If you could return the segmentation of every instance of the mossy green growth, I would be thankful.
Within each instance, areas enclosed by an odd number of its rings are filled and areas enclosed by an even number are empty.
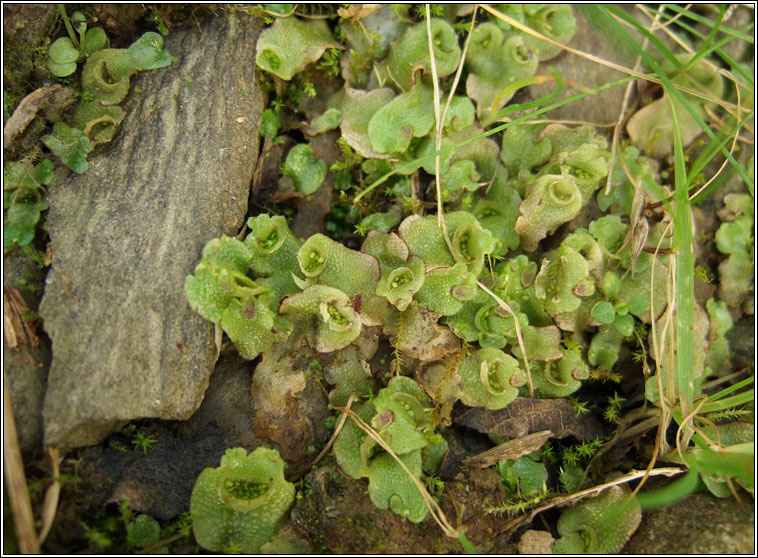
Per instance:
[[[417,82],[417,72],[421,71],[425,74],[431,74],[431,62],[427,31],[427,23],[423,21],[407,30],[397,41],[390,46],[390,53],[387,60],[387,72],[400,89],[407,91]],[[453,73],[459,64],[461,53],[456,33],[452,26],[443,19],[431,18],[430,23],[437,77],[444,77]]]
[[[627,123],[626,128],[632,142],[642,148],[647,155],[656,159],[672,153],[674,142],[674,116],[672,112],[672,103],[675,111],[682,144],[687,147],[702,131],[696,119],[677,99],[670,99],[666,92],[662,97],[634,113]],[[724,79],[713,64],[701,59],[685,70],[678,72],[672,80],[674,84],[681,85],[701,91],[715,98],[721,98],[724,92]],[[705,102],[700,98],[690,94],[684,93],[689,106],[701,119],[706,117]],[[675,55],[681,65],[687,65],[691,57],[686,53]],[[670,61],[666,60],[661,64],[666,72],[677,70]]]
[[[380,154],[391,154],[402,153],[408,150],[412,139],[426,136],[434,125],[434,113],[430,108],[433,104],[433,87],[428,79],[420,79],[407,91],[395,97],[375,112],[368,123],[368,136],[372,150]]]
[[[127,49],[105,49],[99,50],[90,56],[82,72],[82,88],[104,105],[115,105],[124,100],[129,91],[130,79],[137,72],[165,67],[171,64],[171,54],[163,48],[163,39],[161,35],[148,31]]]
[[[297,144],[290,149],[283,165],[282,170],[282,175],[291,177],[295,186],[295,190],[305,195],[313,194],[325,180],[327,172],[327,165],[324,160],[316,158],[312,148],[306,144]]]
[[[733,321],[726,304],[722,301],[711,298],[706,303],[706,310],[709,316],[710,325],[709,330],[709,344],[708,355],[706,361],[707,371],[707,375],[721,377],[731,373],[729,342],[725,334],[733,327]]]
[[[254,554],[259,552],[261,547],[276,531],[283,516],[294,501],[295,486],[284,479],[285,464],[276,450],[260,447],[250,454],[243,448],[227,449],[218,468],[207,468],[199,475],[193,490],[190,503],[193,533],[198,544],[210,551],[219,552],[231,547],[239,548],[241,552]]]
[[[506,37],[501,29],[494,23],[486,22],[480,24],[474,29],[466,59],[465,66],[469,73],[466,83],[466,93],[477,103],[477,114],[480,120],[493,116],[492,107],[496,110],[512,98],[513,93],[504,96],[503,91],[514,82],[533,75],[537,70],[538,58],[535,52],[528,47],[526,37],[520,34]]]
[[[432,410],[430,401],[415,381],[408,377],[396,376],[379,392],[374,400],[354,407],[361,418],[370,422],[374,429],[418,479],[421,475],[423,468],[422,450],[445,443],[438,434],[434,434],[430,422]],[[413,522],[420,522],[426,517],[428,510],[418,489],[397,461],[370,438],[352,422],[348,421],[335,442],[334,448],[336,459],[346,474],[356,478],[367,477],[369,481],[369,496],[378,509],[390,509],[395,513]]]
[[[321,352],[331,352],[345,347],[355,340],[360,333],[363,322],[353,306],[352,299],[341,290],[327,285],[316,284],[307,287],[302,291],[287,297],[282,300],[279,307],[281,314],[290,317],[293,322],[304,325],[306,331],[313,335],[311,345]]]
[[[514,460],[502,460],[496,465],[496,470],[501,477],[509,492],[520,497],[530,497],[542,492],[546,491],[546,485],[548,478],[548,472],[544,464],[531,458],[531,456],[527,455]]]
[[[246,275],[252,258],[251,252],[243,242],[227,237],[221,237],[208,242],[204,248],[202,261],[196,266],[194,274],[185,279],[185,292],[192,308],[205,318],[221,326],[236,346],[243,357],[252,359],[275,343],[286,339],[291,331],[292,323],[277,314],[271,307],[276,301],[270,288],[258,284]]]
[[[578,31],[571,6],[567,4],[497,4],[496,8],[510,17],[558,43],[566,44],[573,36]],[[552,59],[562,51],[560,47],[519,31],[501,19],[490,16],[505,32],[507,36],[517,35],[523,36],[529,49],[535,52],[541,62]]]
[[[88,138],[81,130],[67,126],[64,122],[56,122],[53,128],[53,133],[42,137],[41,140],[69,169],[78,174],[83,174],[88,169],[87,154],[92,151],[92,145]]]
[[[536,250],[540,241],[550,234],[554,233],[559,226],[575,218],[583,206],[582,196],[574,178],[561,175],[542,175],[527,188],[526,196],[520,206],[521,215],[517,218],[515,229],[521,240],[521,248],[529,252]]]
[[[587,380],[590,376],[589,368],[582,355],[581,348],[572,350],[562,349],[563,357],[555,360],[541,362],[536,360],[530,367],[532,382],[536,393],[540,396],[554,398],[566,397],[579,389],[583,380]]]
[[[580,503],[563,512],[557,523],[558,533],[563,536],[553,544],[553,553],[558,554],[615,554],[620,551],[635,531],[641,520],[641,507],[626,486],[615,485],[605,490],[598,495]]]
[[[327,48],[344,48],[333,37],[325,21],[311,21],[307,23],[300,21],[297,17],[292,16],[276,19],[272,26],[263,31],[258,39],[256,50],[256,63],[258,67],[284,80],[288,80],[305,69],[308,65],[319,60]]]
[[[468,406],[482,406],[494,410],[502,409],[518,396],[518,387],[526,383],[526,377],[517,360],[498,349],[492,348],[483,348],[467,357],[459,368],[458,373],[461,379],[461,401]]]
[[[280,299],[284,296],[297,292],[299,289],[292,276],[300,270],[297,253],[302,243],[292,234],[284,216],[271,217],[265,214],[254,217],[249,218],[247,222],[250,232],[243,242],[251,252],[249,268],[255,276],[258,283],[271,289],[276,299]]]
[[[381,276],[376,288],[376,294],[385,298],[400,311],[406,310],[416,292],[423,286],[425,278],[425,268],[423,260],[416,256],[410,256],[407,246],[395,233],[385,234],[371,231],[364,242],[361,251],[375,257],[380,264]]]
[[[446,213],[443,217],[452,246],[452,250],[448,247],[436,216],[410,216],[401,223],[398,234],[408,246],[411,254],[421,257],[425,262],[427,269],[443,266],[449,267],[462,262],[471,274],[477,277],[483,268],[485,256],[492,253],[497,246],[497,242],[490,232],[485,230],[471,213],[463,211]]]
[[[49,207],[49,203],[45,186],[51,182],[54,176],[54,168],[52,163],[49,159],[45,159],[35,165],[30,162],[7,162],[3,170],[4,184],[3,205],[6,211],[4,222],[4,248],[7,249],[15,245],[22,246],[28,245],[34,238],[36,225],[39,220],[41,213]]]
[[[719,264],[719,296],[729,307],[737,307],[746,297],[754,280],[752,271],[754,263],[754,208],[752,196],[745,194],[733,194],[727,194],[724,199],[725,207],[720,212],[723,221],[715,235],[716,247],[723,254],[728,254],[727,258]]]
[[[609,325],[605,325],[600,327],[598,331],[591,340],[588,352],[588,359],[590,364],[597,366],[605,370],[611,370],[613,366],[619,357],[619,353],[623,339],[623,335],[617,331],[615,327]]]

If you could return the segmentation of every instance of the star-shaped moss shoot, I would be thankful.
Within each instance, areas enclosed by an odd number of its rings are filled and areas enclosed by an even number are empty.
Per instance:
[[[285,217],[281,216],[270,217],[264,213],[255,217],[249,218],[247,224],[250,231],[244,242],[251,252],[250,268],[259,284],[269,287],[273,292],[277,300],[287,295],[300,291],[293,279],[293,274],[300,270],[297,255],[301,242],[293,236],[289,228]]]
[[[390,45],[390,52],[387,62],[387,71],[394,82],[403,90],[408,91],[417,81],[417,72],[421,71],[426,74],[431,75],[431,62],[426,20],[405,31],[399,40]],[[458,38],[454,28],[443,19],[431,18],[430,23],[437,77],[444,77],[455,72],[460,60],[461,52],[458,42]]]
[[[302,71],[310,64],[319,60],[327,48],[344,48],[333,37],[325,21],[316,21],[302,22],[293,16],[276,19],[272,26],[263,31],[258,39],[256,51],[256,64],[262,69],[273,74],[282,79],[287,81],[291,80],[293,76]]]
[[[475,28],[470,42],[465,64],[469,73],[466,83],[466,93],[477,103],[477,113],[480,120],[491,116],[494,103],[496,110],[508,101],[514,94],[503,95],[503,91],[514,82],[533,75],[536,71],[538,62],[536,54],[528,46],[524,36],[516,35],[506,38],[500,28],[493,23],[485,22]]]
[[[204,248],[202,261],[196,266],[194,274],[185,279],[185,292],[192,308],[205,318],[221,326],[236,346],[243,357],[252,359],[275,343],[287,338],[292,328],[291,322],[277,315],[273,307],[276,301],[270,289],[253,281],[246,274],[253,256],[245,244],[233,238],[221,237],[208,242]]]
[[[377,259],[381,268],[381,276],[376,288],[376,293],[385,298],[400,311],[404,311],[410,303],[414,295],[423,285],[425,277],[425,268],[423,260],[417,256],[411,256],[406,245],[395,233],[385,234],[373,231],[365,239],[361,251],[370,255]]]
[[[553,552],[557,554],[617,554],[623,547],[637,528],[641,520],[641,507],[627,487],[616,485],[605,490],[597,496],[587,499],[563,512],[557,523],[558,533],[563,536],[553,544]]]
[[[339,289],[325,285],[318,284],[307,287],[303,291],[287,297],[282,300],[279,307],[280,313],[303,325],[310,336],[312,345],[320,352],[330,352],[345,347],[357,338],[360,333],[362,325],[361,318],[354,309],[352,299]]]
[[[496,348],[483,348],[467,357],[459,368],[458,373],[461,379],[461,401],[468,406],[483,406],[489,409],[496,410],[504,408],[518,396],[518,387],[526,383],[526,377],[517,360]]]
[[[261,547],[276,531],[283,516],[294,501],[295,486],[284,479],[285,464],[276,450],[260,447],[248,455],[244,448],[227,449],[218,468],[206,468],[198,477],[192,493],[190,505],[194,536],[199,545],[212,552],[220,552],[231,547],[237,547],[242,553],[253,554],[258,553]]]

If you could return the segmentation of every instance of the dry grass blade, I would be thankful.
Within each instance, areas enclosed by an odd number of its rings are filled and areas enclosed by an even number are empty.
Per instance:
[[[23,462],[19,446],[17,433],[6,376],[4,370],[3,375],[3,427],[4,471],[7,484],[5,485],[10,501],[19,548],[22,554],[40,554],[40,548],[34,525],[34,518],[26,482]]]
[[[518,319],[514,312],[507,303],[480,281],[477,281],[477,285],[481,288],[497,302],[498,306],[507,312],[513,317],[519,347],[522,353],[525,366],[528,385],[530,397],[534,397],[534,391],[530,368]]]
[[[549,429],[544,431],[536,432],[520,438],[508,441],[464,460],[463,464],[467,466],[479,468],[485,468],[495,464],[502,460],[515,460],[524,455],[526,455],[542,447],[545,443],[553,434]]]
[[[46,491],[41,510],[41,526],[38,541],[39,545],[42,545],[51,530],[55,517],[57,511],[61,488],[60,479],[60,455],[58,450],[54,448],[49,448],[48,453],[51,464],[53,479],[53,483]]]
[[[530,28],[486,4],[481,4],[483,9],[517,29],[527,34],[573,54],[631,76],[658,84],[662,84],[661,80],[654,76],[646,74],[606,60],[600,57],[573,48],[553,40]],[[683,93],[687,93],[730,110],[734,110],[738,106],[691,88],[679,85],[674,86]]]
[[[648,475],[648,471],[638,471],[634,470],[623,476],[606,483],[568,495],[554,498],[542,505],[530,510],[528,514],[524,514],[505,524],[498,534],[509,532],[529,522],[538,514],[544,511],[557,507],[563,506],[597,494],[611,487],[634,481],[644,476]],[[676,467],[657,468],[649,472],[649,476],[659,476],[661,475],[669,477],[685,472],[684,469]]]
[[[394,458],[412,481],[419,491],[434,520],[448,537],[459,539],[461,532],[453,527],[450,523],[442,510],[437,503],[429,494],[424,485],[410,470],[407,466],[394,452],[379,434],[369,425],[350,409],[338,407],[337,409],[352,419],[354,423]]]

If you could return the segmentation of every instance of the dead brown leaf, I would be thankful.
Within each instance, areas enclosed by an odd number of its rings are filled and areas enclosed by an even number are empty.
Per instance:
[[[19,104],[4,126],[4,142],[7,147],[17,135],[22,132],[51,99],[60,93],[61,96],[56,103],[64,105],[73,100],[76,94],[71,88],[63,88],[59,83],[51,86],[37,89],[25,97]]]
[[[4,334],[7,345],[11,349],[16,349],[28,353],[29,349],[37,348],[39,341],[34,325],[26,321],[23,317],[30,312],[30,310],[19,292],[8,283],[4,281],[3,290],[4,306],[3,310],[4,316]]]
[[[338,9],[338,15],[343,18],[349,20],[353,23],[370,14],[382,6],[382,4],[352,4],[345,8],[342,7]]]
[[[495,464],[504,459],[513,460],[530,453],[540,448],[552,435],[550,429],[530,434],[521,438],[514,439],[503,443],[495,447],[464,460],[464,465],[479,468],[485,468]]]
[[[602,437],[603,431],[599,420],[593,414],[577,414],[569,399],[538,399],[518,397],[504,409],[493,411],[482,407],[470,408],[453,412],[453,421],[483,433],[514,438],[522,438],[532,433],[547,430],[552,431],[554,437],[559,439],[569,436],[573,436],[580,441]]]

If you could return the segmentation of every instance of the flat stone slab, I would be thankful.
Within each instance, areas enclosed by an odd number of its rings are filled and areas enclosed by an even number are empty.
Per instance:
[[[137,418],[188,419],[201,403],[216,357],[213,326],[191,310],[184,294],[184,277],[193,272],[206,241],[224,234],[235,235],[242,226],[258,151],[262,98],[255,79],[255,45],[261,24],[254,17],[229,12],[188,30],[171,32],[164,45],[176,59],[168,68],[141,73],[133,79],[125,107],[128,113],[113,142],[91,154],[89,171],[61,186],[51,187],[48,226],[52,244],[52,262],[40,311],[53,345],[53,357],[43,411],[45,444],[65,448],[96,444],[112,431]]]

